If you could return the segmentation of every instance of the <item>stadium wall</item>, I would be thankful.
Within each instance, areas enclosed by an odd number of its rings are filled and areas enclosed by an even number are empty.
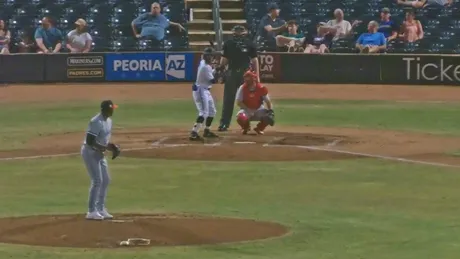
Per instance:
[[[382,54],[368,55],[344,54],[311,55],[292,53],[259,53],[262,81],[269,82],[298,83],[342,83],[365,84],[393,84],[460,85],[460,56],[452,55],[410,55]],[[98,53],[76,54],[28,54],[4,55],[0,56],[0,81],[4,83],[40,83],[63,82],[174,82],[182,81],[189,82],[195,79],[196,69],[202,54],[191,52],[148,52],[136,53]]]

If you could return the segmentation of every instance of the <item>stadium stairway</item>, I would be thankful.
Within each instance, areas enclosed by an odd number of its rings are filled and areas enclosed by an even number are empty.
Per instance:
[[[212,12],[213,5],[211,0],[187,0],[187,7],[190,8],[190,20],[188,24],[189,45],[192,50],[199,51],[210,45],[208,41],[214,41],[215,37],[214,24]],[[222,20],[222,23],[224,38],[231,34],[232,27],[236,25],[246,25],[245,13],[243,8],[244,4],[242,0],[219,0],[220,6],[220,16]]]

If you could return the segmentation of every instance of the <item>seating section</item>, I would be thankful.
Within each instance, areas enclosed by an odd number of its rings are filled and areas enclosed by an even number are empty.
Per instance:
[[[333,11],[337,8],[341,8],[345,14],[345,19],[351,22],[355,20],[361,20],[364,22],[355,29],[354,37],[349,40],[342,40],[338,42],[334,42],[331,48],[333,52],[355,52],[354,45],[358,35],[366,31],[367,23],[372,20],[379,20],[381,8],[388,7],[391,11],[392,19],[400,25],[404,19],[405,13],[404,7],[397,5],[395,0],[281,0],[245,0],[245,13],[251,35],[255,35],[261,17],[267,13],[267,4],[275,2],[280,6],[281,10],[280,17],[287,21],[293,19],[297,21],[300,31],[307,35],[314,32],[317,24],[320,22],[326,22],[333,18]],[[425,36],[422,40],[412,43],[405,43],[400,40],[394,41],[388,44],[388,52],[393,53],[444,53],[449,54],[460,53],[459,45],[460,39],[460,5],[459,1],[455,1],[454,5],[450,7],[428,7],[416,10],[417,14],[416,19],[420,20],[424,29]]]
[[[16,39],[25,34],[32,36],[42,17],[49,16],[53,18],[56,22],[56,27],[66,33],[75,28],[74,22],[79,18],[83,18],[88,22],[89,32],[93,38],[93,51],[132,51],[149,49],[149,42],[136,40],[132,33],[131,24],[132,20],[139,15],[150,10],[150,5],[153,1],[139,0],[23,0],[4,0],[0,2],[0,19],[4,19],[12,34],[12,37]],[[163,0],[158,2],[160,2],[164,15],[172,21],[184,24],[186,23],[186,13],[184,0]],[[167,35],[161,47],[170,50],[183,50],[188,49],[188,36],[174,29],[167,30]]]

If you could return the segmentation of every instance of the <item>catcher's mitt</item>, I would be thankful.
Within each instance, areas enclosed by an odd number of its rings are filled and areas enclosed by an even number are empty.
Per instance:
[[[109,148],[112,152],[112,160],[116,158],[120,155],[121,151],[120,147],[118,145],[110,143],[109,146]]]
[[[275,115],[274,111],[270,109],[270,111],[269,109],[263,119],[265,123],[271,126],[274,126],[275,122]]]

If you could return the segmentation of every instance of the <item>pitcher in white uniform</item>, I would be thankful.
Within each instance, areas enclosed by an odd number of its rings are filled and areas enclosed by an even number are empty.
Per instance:
[[[205,127],[203,137],[208,138],[217,138],[218,136],[210,130],[212,122],[216,113],[216,109],[213,97],[210,92],[213,83],[216,83],[216,79],[214,75],[215,71],[211,66],[212,59],[214,54],[214,49],[209,47],[204,50],[201,62],[198,68],[196,82],[192,86],[192,93],[195,104],[198,111],[198,116],[190,134],[189,139],[193,141],[200,141],[204,139],[198,133],[204,121],[205,123]]]
[[[110,100],[106,100],[101,103],[101,111],[90,120],[87,130],[85,139],[81,149],[81,154],[91,180],[91,184],[89,194],[88,211],[85,219],[96,220],[110,219],[114,217],[109,214],[105,206],[107,190],[110,180],[110,178],[107,161],[104,155],[105,151],[114,151],[115,145],[110,142],[112,127],[112,121],[110,117],[113,115],[114,109],[118,107]]]

